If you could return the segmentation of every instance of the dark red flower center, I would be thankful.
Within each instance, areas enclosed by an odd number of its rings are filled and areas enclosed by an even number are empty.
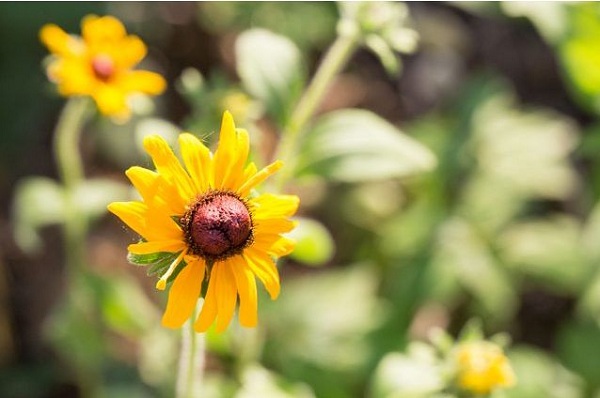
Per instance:
[[[113,60],[110,56],[104,54],[100,54],[95,56],[92,60],[92,69],[95,76],[100,80],[104,81],[108,81],[113,75],[115,71],[115,64]]]
[[[252,221],[250,213],[245,203],[233,193],[216,191],[208,194],[200,198],[184,216],[181,220],[190,252],[208,259],[215,260],[223,259],[238,253],[252,241]]]

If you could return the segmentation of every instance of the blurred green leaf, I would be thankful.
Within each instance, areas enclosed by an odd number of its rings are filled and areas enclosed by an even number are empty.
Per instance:
[[[107,325],[108,325],[114,330],[134,338],[139,336],[154,323],[159,324],[159,311],[150,301],[137,282],[125,274],[120,274],[102,278],[103,290],[101,298],[101,310]]]
[[[568,368],[576,372],[587,380],[589,384],[595,388],[600,387],[600,346],[598,343],[600,340],[600,327],[596,323],[571,320],[563,325],[559,331],[556,341],[556,346],[557,354]]]
[[[508,276],[499,265],[489,246],[478,233],[476,229],[466,221],[459,218],[448,219],[438,234],[438,246],[435,250],[434,262],[440,269],[446,268],[463,287],[475,297],[475,303],[483,308],[486,319],[498,321],[505,321],[516,309],[516,291]]]
[[[258,397],[281,398],[315,398],[314,394],[308,386],[304,384],[287,382],[283,380],[279,377],[258,365],[253,365],[246,368],[242,375],[242,386],[235,395],[235,398],[253,398]]]
[[[371,396],[374,398],[432,398],[434,394],[441,391],[445,385],[442,375],[442,369],[438,362],[433,349],[421,344],[420,354],[410,353],[406,355],[398,353],[390,353],[385,356],[379,364],[376,370],[372,386],[372,392]]]
[[[126,185],[112,180],[100,178],[91,178],[83,181],[77,186],[73,193],[74,199],[77,204],[81,214],[89,218],[97,218],[107,213],[107,205],[114,201],[124,201],[129,199],[130,188]]]
[[[436,164],[436,159],[430,150],[385,120],[371,112],[357,109],[349,109],[330,113],[318,119],[311,131],[306,136],[301,150],[298,174],[316,174],[325,176],[337,181],[350,182],[360,182],[377,179],[405,177],[433,169]]]
[[[146,136],[155,134],[159,135],[167,141],[172,148],[178,148],[177,139],[182,130],[174,124],[166,120],[158,118],[148,117],[138,121],[135,127],[135,142],[138,149],[139,153],[146,153],[143,149],[143,141]]]
[[[300,51],[294,43],[288,39],[264,29],[252,29],[243,33],[238,37],[235,48],[237,71],[246,90],[264,103],[269,113],[280,127],[285,125],[291,112],[303,89],[305,80],[305,72]]]
[[[272,334],[269,341],[277,351],[276,356],[292,362],[291,357],[331,369],[345,370],[354,369],[364,361],[368,352],[367,342],[363,337],[382,321],[383,308],[374,295],[377,281],[373,269],[366,264],[361,264],[337,269],[327,270],[301,278],[292,279],[285,283],[285,292],[276,303],[267,307],[267,314],[270,318],[269,327]]]
[[[295,218],[298,224],[287,236],[296,241],[296,246],[290,257],[298,261],[307,265],[316,266],[322,265],[329,261],[333,256],[335,249],[335,244],[331,235],[324,225],[315,220],[300,217]]]
[[[565,2],[524,2],[502,1],[500,4],[504,13],[512,17],[528,17],[536,27],[542,36],[551,44],[556,44],[562,39],[568,28],[567,9],[570,5]]]
[[[516,271],[544,282],[558,289],[569,292],[576,293],[581,291],[587,282],[590,270],[581,246],[581,225],[575,218],[559,215],[545,219],[515,224],[506,229],[498,240],[502,258]]]
[[[485,174],[485,178],[503,186],[503,190],[494,190],[500,196],[507,188],[509,193],[515,192],[527,198],[542,198],[563,199],[572,193],[578,181],[578,177],[569,159],[570,155],[578,143],[577,126],[574,121],[558,113],[545,109],[519,109],[513,96],[509,91],[500,92],[479,105],[472,118],[473,135],[471,144],[477,161],[478,171]]]
[[[41,242],[38,232],[40,227],[63,222],[65,215],[65,196],[62,187],[53,180],[45,177],[31,177],[26,179],[21,180],[16,187],[13,202],[12,214],[14,221],[15,240],[22,249],[30,252],[40,248]]]
[[[581,3],[579,4],[570,4],[566,7],[568,24],[568,31],[566,37],[559,43],[559,55],[568,78],[574,91],[575,97],[585,106],[597,114],[600,114],[600,70],[598,66],[600,62],[600,6],[596,3]]]
[[[542,351],[531,347],[522,346],[520,347],[515,347],[509,351],[508,356],[511,364],[515,372],[517,381],[515,387],[505,390],[503,395],[509,398],[580,398],[584,397],[582,380],[574,374],[560,365],[560,363]]]

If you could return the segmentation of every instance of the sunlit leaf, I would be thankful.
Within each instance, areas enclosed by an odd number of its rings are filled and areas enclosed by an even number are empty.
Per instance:
[[[382,360],[378,366],[374,376],[372,398],[399,398],[403,397],[418,398],[431,398],[436,392],[440,392],[444,388],[444,383],[442,375],[442,368],[435,358],[435,354],[431,348],[422,345],[420,354],[407,355],[398,353],[391,353],[386,355]]]
[[[478,305],[482,307],[487,318],[499,321],[507,319],[515,309],[516,303],[516,292],[507,274],[503,271],[488,245],[472,226],[464,220],[455,218],[447,221],[441,230],[438,237],[438,244],[434,256],[434,265],[453,274],[459,283],[476,298]]]
[[[354,109],[333,112],[319,119],[307,136],[301,149],[299,169],[299,174],[319,174],[338,181],[353,182],[368,181],[374,179],[405,177],[434,169],[437,160],[430,150],[385,120],[369,111]]]
[[[64,221],[65,211],[65,197],[63,189],[53,180],[43,177],[31,177],[21,181],[16,188],[14,198],[12,211],[15,223],[15,240],[24,250],[31,251],[38,249],[41,245],[41,241],[38,233],[38,228],[52,224],[60,223]]]
[[[558,361],[542,351],[534,348],[522,346],[511,349],[508,353],[509,360],[515,372],[517,381],[515,386],[509,389],[504,390],[503,395],[509,398],[537,398],[541,397],[554,398],[578,398],[583,397],[583,384],[581,379],[561,365]]]
[[[335,248],[335,244],[328,230],[318,221],[300,217],[295,219],[298,223],[295,229],[286,236],[296,241],[296,246],[290,257],[305,264],[313,266],[323,265],[332,258]]]
[[[286,123],[292,108],[299,97],[305,81],[303,64],[300,51],[294,43],[288,39],[264,29],[254,29],[243,32],[237,40],[235,49],[236,57],[237,71],[242,81],[244,88],[252,95],[263,102],[271,115],[281,127]]]
[[[286,363],[280,364],[285,368],[297,361],[301,361],[336,371],[348,371],[356,368],[367,359],[368,347],[364,336],[382,321],[382,306],[375,298],[376,279],[372,268],[365,264],[329,270],[288,281],[285,285],[285,291],[274,305],[265,306],[267,316],[273,317],[268,327],[271,333],[270,342],[276,351],[276,358],[285,358]]]
[[[257,365],[245,367],[242,377],[242,385],[233,398],[251,398],[258,397],[281,398],[314,398],[315,396],[308,385],[297,383],[292,383],[285,380],[271,372]]]
[[[123,201],[129,199],[130,188],[122,183],[107,179],[97,178],[83,180],[76,188],[74,192],[74,200],[77,205],[81,215],[91,218],[99,217],[107,212],[107,205],[112,202],[117,201]]]
[[[580,244],[581,234],[581,226],[577,220],[564,216],[516,224],[507,229],[498,240],[502,257],[514,270],[543,282],[554,288],[569,292],[579,292],[587,281],[589,273],[589,269],[586,265],[585,257]]]

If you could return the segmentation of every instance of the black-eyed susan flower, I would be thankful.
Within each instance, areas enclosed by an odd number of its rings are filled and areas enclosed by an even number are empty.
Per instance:
[[[456,365],[458,374],[457,383],[460,388],[473,394],[486,395],[496,389],[510,387],[515,384],[516,378],[511,366],[501,347],[493,343],[486,341],[469,341],[458,344],[455,354]]]
[[[178,136],[183,166],[165,141],[159,136],[145,137],[144,146],[154,163],[156,171],[134,166],[125,172],[142,197],[141,201],[111,203],[108,209],[143,237],[143,241],[127,247],[133,255],[145,255],[153,253],[171,253],[172,261],[157,283],[157,289],[164,289],[172,278],[166,309],[162,321],[164,326],[178,328],[192,316],[199,296],[205,284],[204,304],[193,326],[196,331],[203,332],[216,321],[216,331],[223,331],[230,323],[239,296],[239,319],[243,326],[251,327],[257,324],[257,294],[256,277],[262,282],[273,300],[278,296],[280,289],[279,274],[273,259],[290,253],[294,246],[293,242],[281,235],[294,227],[294,223],[287,218],[294,214],[300,202],[296,196],[267,194],[252,195],[253,189],[283,165],[279,160],[259,171],[253,162],[246,165],[249,149],[248,132],[235,128],[233,119],[229,112],[224,112],[218,147],[213,155],[194,135],[184,133]]]
[[[146,56],[147,48],[141,39],[134,35],[128,35],[122,23],[112,16],[99,17],[94,15],[87,15],[81,22],[82,37],[70,35],[54,24],[47,24],[40,30],[40,38],[53,55],[47,70],[49,78],[56,83],[60,94],[64,96],[92,96],[102,114],[122,119],[129,117],[130,111],[127,100],[132,93],[158,95],[164,91],[166,83],[162,76],[154,72],[131,69]]]

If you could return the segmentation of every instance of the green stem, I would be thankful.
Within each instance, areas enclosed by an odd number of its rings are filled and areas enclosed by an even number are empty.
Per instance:
[[[80,156],[79,147],[79,142],[82,129],[87,114],[88,102],[87,98],[74,97],[67,102],[62,112],[56,127],[54,138],[54,153],[57,164],[60,177],[67,191],[71,191],[83,178],[83,164]]]
[[[287,125],[283,132],[275,158],[283,161],[286,167],[278,173],[277,188],[282,189],[295,167],[294,162],[299,137],[307,124],[314,114],[335,77],[345,66],[359,44],[358,35],[339,35],[326,54],[314,77],[291,116]]]
[[[195,315],[193,315],[182,329],[182,340],[178,371],[176,390],[176,398],[192,398],[201,396],[201,389],[203,376],[205,343],[204,334],[196,333],[193,327],[195,320]],[[200,303],[197,309],[194,314],[198,312],[202,308]]]
[[[67,209],[64,227],[65,235],[65,244],[67,269],[71,272],[82,265],[85,254],[84,246],[86,230],[85,219],[79,212],[75,197],[75,190],[84,178],[83,162],[80,155],[79,144],[81,134],[86,118],[89,101],[87,98],[75,97],[68,100],[62,112],[55,131],[54,140],[54,153],[58,168],[59,175],[64,187]]]
[[[69,283],[72,284],[67,299],[76,311],[78,311],[78,303],[72,298],[76,284],[81,284],[80,271],[84,263],[85,251],[86,223],[85,218],[79,213],[75,195],[76,188],[80,184],[84,177],[83,163],[80,156],[79,145],[80,138],[87,115],[88,105],[88,98],[73,98],[68,100],[60,115],[54,134],[53,149],[60,179],[63,185],[65,200],[64,240],[65,260]],[[98,396],[99,392],[96,375],[85,369],[75,369],[83,396],[91,397]]]

